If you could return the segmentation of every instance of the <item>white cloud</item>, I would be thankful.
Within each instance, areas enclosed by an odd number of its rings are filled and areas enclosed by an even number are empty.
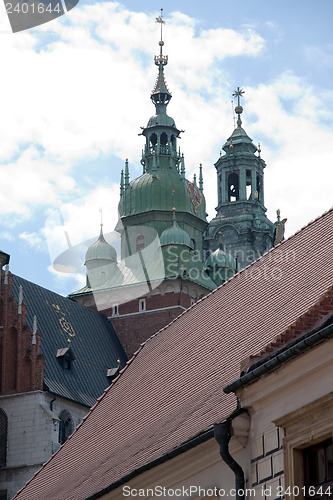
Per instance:
[[[46,251],[46,248],[45,239],[43,236],[42,231],[38,232],[40,233],[35,232],[31,232],[25,231],[18,235],[20,239],[27,243],[27,245],[37,251]]]
[[[154,112],[149,96],[157,74],[152,55],[158,52],[159,28],[147,14],[131,12],[118,4],[109,2],[85,6],[78,5],[70,14],[32,31],[0,36],[0,54],[3,67],[11,68],[2,80],[0,133],[2,141],[0,170],[3,188],[0,195],[0,208],[5,215],[10,213],[12,227],[19,216],[28,216],[34,208],[59,206],[71,245],[75,246],[97,234],[100,206],[104,207],[104,228],[106,233],[113,231],[119,197],[119,186],[111,184],[120,176],[110,170],[110,187],[102,194],[97,173],[89,171],[80,160],[109,154],[130,159],[131,178],[137,175],[143,138],[136,135]],[[266,201],[271,219],[275,221],[275,209],[279,207],[288,219],[287,230],[289,234],[330,206],[332,179],[332,133],[321,121],[332,122],[332,111],[326,104],[328,98],[333,100],[332,92],[326,91],[325,98],[303,80],[289,71],[268,82],[246,87],[243,120],[244,127],[255,143],[262,142],[262,156],[266,161]],[[165,75],[173,97],[168,110],[179,128],[186,129],[179,143],[184,155],[189,179],[203,162],[205,196],[210,219],[215,215],[216,197],[216,173],[213,165],[218,158],[220,149],[232,131],[230,71],[238,75],[238,56],[257,57],[269,49],[269,43],[251,27],[235,30],[218,28],[198,31],[196,20],[180,12],[174,12],[168,18],[163,37],[165,41],[164,53],[170,56]],[[68,249],[68,241],[61,223],[45,229],[52,260]],[[80,194],[82,179],[89,176],[96,179],[96,187],[90,198],[65,204]],[[29,243],[43,234],[37,231],[21,232],[21,240]],[[321,52],[315,48],[308,48],[309,59],[321,57]],[[277,33],[279,27],[267,22],[268,31]]]
[[[56,210],[52,210],[45,222],[44,232],[51,261],[55,270],[70,274],[74,272],[84,274],[85,272],[82,265],[87,248],[97,240],[100,231],[101,213],[102,209],[103,225],[103,231],[105,239],[116,248],[118,254],[120,253],[119,240],[120,236],[114,230],[118,220],[119,185],[114,184],[109,187],[98,187],[91,194],[68,203],[61,204]]]
[[[56,203],[63,192],[67,192],[73,189],[75,185],[75,181],[66,172],[68,165],[61,163],[52,162],[44,155],[37,150],[35,146],[31,145],[21,153],[16,161],[0,165],[1,180],[5,189],[1,190],[0,197],[0,207],[2,214],[8,214],[13,213],[25,216],[29,215],[32,208],[42,204],[47,205]]]

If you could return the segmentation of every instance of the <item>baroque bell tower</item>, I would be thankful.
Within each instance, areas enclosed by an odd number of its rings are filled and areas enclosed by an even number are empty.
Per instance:
[[[264,205],[264,169],[266,165],[260,154],[260,144],[257,148],[242,126],[241,115],[243,111],[240,100],[245,91],[238,87],[233,96],[237,98],[237,105],[234,110],[237,115],[237,126],[222,148],[224,152],[215,164],[217,175],[218,198],[217,213],[210,223],[205,236],[205,248],[214,251],[218,246],[219,237],[220,233],[226,250],[237,260],[238,270],[254,261],[273,246],[275,226],[266,216],[266,209]]]

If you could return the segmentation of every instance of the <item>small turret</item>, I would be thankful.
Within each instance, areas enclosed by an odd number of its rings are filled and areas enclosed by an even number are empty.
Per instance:
[[[177,209],[173,208],[173,219],[172,223],[170,227],[163,231],[160,237],[160,242],[161,246],[170,245],[182,245],[191,248],[191,240],[189,235],[187,232],[180,228],[176,221],[175,210]]]
[[[117,266],[117,255],[116,251],[105,239],[103,233],[103,225],[101,222],[100,235],[96,242],[89,247],[85,256],[85,262],[87,278],[87,286],[94,288],[97,288],[104,285],[106,281],[111,278]]]

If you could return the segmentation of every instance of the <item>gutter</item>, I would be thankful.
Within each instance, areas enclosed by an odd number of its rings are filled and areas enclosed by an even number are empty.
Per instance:
[[[251,367],[248,372],[243,375],[236,381],[228,385],[223,389],[226,394],[237,391],[239,389],[257,380],[264,375],[271,372],[279,367],[284,363],[304,352],[310,348],[319,344],[329,338],[333,337],[333,330],[332,317],[328,320],[331,324],[321,329],[317,329],[309,333],[297,340],[290,346],[285,347],[276,352],[272,357],[265,361],[256,364]]]
[[[102,490],[93,494],[93,495],[86,498],[86,500],[94,500],[102,497],[106,494],[132,479],[133,478],[146,471],[173,458],[202,443],[207,441],[213,437],[214,437],[214,431],[213,426],[207,430],[179,446],[171,451],[148,463],[136,469],[108,486]]]

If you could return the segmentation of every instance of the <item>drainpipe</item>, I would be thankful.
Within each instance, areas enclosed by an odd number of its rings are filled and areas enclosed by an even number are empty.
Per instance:
[[[55,401],[57,397],[55,393],[52,395],[54,396],[52,400],[50,402],[50,410],[53,411],[53,404]]]
[[[234,459],[229,452],[229,443],[232,436],[232,431],[231,427],[232,417],[230,417],[221,423],[214,424],[214,436],[218,443],[220,447],[220,454],[222,459],[229,467],[233,471],[235,475],[236,500],[244,500],[245,481],[244,472],[242,468]]]

